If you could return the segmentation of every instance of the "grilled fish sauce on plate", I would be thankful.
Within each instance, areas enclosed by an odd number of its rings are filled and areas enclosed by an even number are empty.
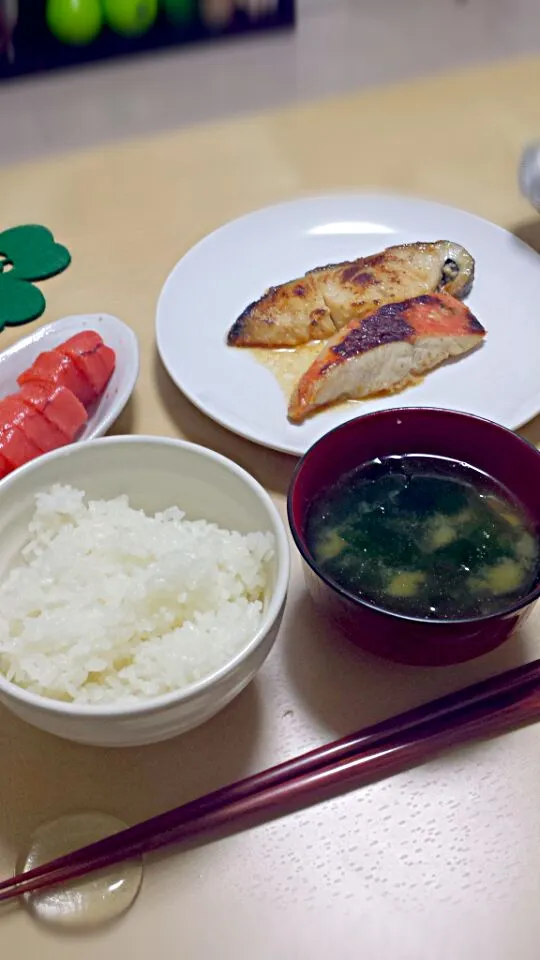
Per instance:
[[[438,241],[434,243],[414,243],[391,247],[379,253],[352,261],[316,268],[307,272],[303,277],[271,288],[256,302],[248,306],[230,329],[226,342],[232,346],[290,347],[331,337],[353,318],[362,318],[383,305],[442,290],[456,297],[463,297],[468,293],[474,278],[474,259],[464,247],[449,241]]]

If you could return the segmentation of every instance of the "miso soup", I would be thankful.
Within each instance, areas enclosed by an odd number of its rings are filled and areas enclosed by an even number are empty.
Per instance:
[[[439,619],[458,619],[497,613],[528,594],[539,579],[539,536],[525,510],[505,489],[479,470],[446,458],[415,454],[374,460],[345,475],[312,503],[308,516],[306,535],[309,549],[321,570],[340,587],[385,609],[416,617]]]

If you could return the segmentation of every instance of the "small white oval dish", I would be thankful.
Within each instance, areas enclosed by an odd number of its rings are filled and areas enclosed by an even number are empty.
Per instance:
[[[99,400],[89,411],[89,419],[77,442],[94,439],[105,434],[117,419],[129,400],[137,381],[139,370],[139,350],[137,337],[131,328],[114,316],[106,314],[87,314],[71,316],[51,322],[22,339],[0,354],[0,399],[18,390],[17,377],[25,370],[29,368],[40,353],[53,349],[75,334],[88,329],[96,331],[108,346],[114,350],[116,357],[115,369],[105,391]]]

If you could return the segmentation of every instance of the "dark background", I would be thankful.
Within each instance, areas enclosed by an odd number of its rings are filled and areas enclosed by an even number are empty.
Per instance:
[[[280,0],[277,12],[253,22],[244,12],[237,12],[233,21],[224,30],[213,31],[197,20],[184,27],[177,27],[168,21],[163,10],[159,11],[155,24],[142,36],[134,38],[123,37],[115,33],[106,25],[97,39],[87,46],[72,46],[61,43],[50,33],[45,20],[46,0],[20,0],[19,19],[14,35],[15,61],[11,65],[5,55],[0,53],[0,81],[33,72],[60,68],[102,59],[204,41],[209,42],[244,33],[256,33],[292,26],[295,20],[295,0]]]

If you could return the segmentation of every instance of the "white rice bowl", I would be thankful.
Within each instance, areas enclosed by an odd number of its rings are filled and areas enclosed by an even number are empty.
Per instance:
[[[0,670],[8,680],[33,693],[61,701],[92,705],[136,703],[186,688],[219,669],[249,644],[261,624],[268,584],[268,566],[274,553],[274,537],[268,533],[241,534],[202,520],[188,521],[176,506],[152,516],[131,508],[127,497],[86,502],[83,490],[58,485],[36,495],[36,509],[29,528],[29,540],[17,562],[0,585]]]

